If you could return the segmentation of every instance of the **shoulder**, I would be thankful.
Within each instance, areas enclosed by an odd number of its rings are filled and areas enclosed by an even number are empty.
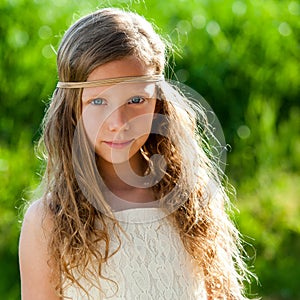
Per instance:
[[[31,203],[27,209],[26,210],[23,221],[23,226],[22,228],[31,224],[32,226],[33,221],[39,221],[39,223],[41,223],[43,218],[42,217],[44,214],[45,216],[45,211],[44,204],[42,198]]]
[[[26,240],[30,240],[31,242],[38,241],[43,243],[47,242],[47,233],[51,232],[52,226],[52,222],[49,214],[47,214],[44,203],[41,199],[31,203],[31,204],[26,211],[23,220],[21,231],[20,242],[20,247],[22,242],[26,242]]]
[[[48,238],[52,225],[51,219],[46,212],[43,201],[39,200],[30,205],[25,214],[20,235],[19,250],[19,257],[21,281],[22,299],[42,299],[55,300],[60,299],[55,295],[55,291],[50,281],[51,270],[49,264],[51,260],[48,254]]]

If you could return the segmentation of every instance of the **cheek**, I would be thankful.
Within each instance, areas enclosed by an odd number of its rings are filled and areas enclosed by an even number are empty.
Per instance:
[[[82,115],[82,119],[85,130],[88,137],[90,141],[94,144],[99,133],[102,127],[104,122],[103,117],[102,117],[98,114],[97,113],[90,110],[85,110]]]
[[[128,123],[131,130],[141,136],[150,134],[154,115],[155,106],[155,102],[148,106],[146,108],[140,111],[131,114],[128,118]]]
[[[141,135],[150,133],[152,125],[153,118],[153,114],[147,113],[149,114],[142,114],[130,119],[129,125],[132,131],[137,132],[139,132]]]

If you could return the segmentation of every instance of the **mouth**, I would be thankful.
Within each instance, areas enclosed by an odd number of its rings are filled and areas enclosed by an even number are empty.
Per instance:
[[[105,144],[111,148],[116,149],[121,149],[125,148],[131,144],[134,140],[135,139],[130,139],[132,140],[128,140],[116,141],[118,140],[110,141],[104,141],[104,145]]]

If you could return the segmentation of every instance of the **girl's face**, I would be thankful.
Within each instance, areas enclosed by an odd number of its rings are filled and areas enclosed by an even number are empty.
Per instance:
[[[107,86],[88,88],[84,88],[82,96],[82,118],[85,129],[89,139],[95,147],[95,151],[99,157],[107,162],[116,164],[131,160],[139,157],[139,150],[145,143],[150,133],[156,104],[155,89],[155,83],[146,83],[123,83]],[[88,77],[88,81],[119,77],[150,75],[153,70],[146,67],[142,64],[134,57],[128,57],[123,59],[110,62],[96,68]]]

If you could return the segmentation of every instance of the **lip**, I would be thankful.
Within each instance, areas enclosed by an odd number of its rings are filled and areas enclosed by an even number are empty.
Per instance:
[[[131,139],[131,140],[113,141],[104,141],[104,145],[105,144],[111,148],[116,149],[121,149],[125,148],[131,144],[134,140],[135,139]]]

